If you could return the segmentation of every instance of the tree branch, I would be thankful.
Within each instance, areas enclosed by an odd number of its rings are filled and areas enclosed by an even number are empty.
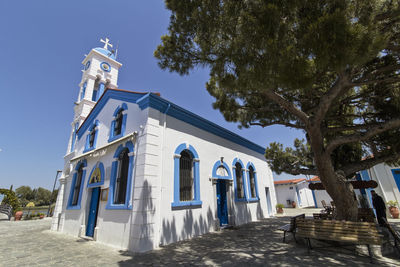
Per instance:
[[[292,103],[288,101],[280,95],[272,90],[268,89],[264,91],[263,92],[264,97],[265,96],[276,103],[284,109],[301,120],[305,126],[308,124],[308,115],[299,109]]]
[[[264,128],[265,127],[273,125],[281,125],[292,128],[300,129],[304,129],[305,127],[303,126],[290,123],[282,121],[276,121],[267,123],[255,122],[250,122],[249,125],[256,126],[260,126]]]
[[[367,140],[376,135],[386,131],[400,127],[400,118],[396,118],[388,121],[377,126],[375,126],[371,128],[365,133],[361,133],[350,135],[340,137],[333,140],[331,142],[327,144],[326,149],[327,153],[331,153],[335,148],[343,144],[351,143],[359,141],[363,141]]]
[[[310,169],[298,168],[290,169],[288,168],[284,170],[284,172],[293,175],[318,175],[318,171],[315,169]]]
[[[347,75],[344,73],[340,73],[336,82],[335,83],[328,92],[321,97],[315,116],[316,124],[320,126],[320,124],[335,98],[345,91],[344,89],[349,89],[352,87],[348,87],[348,83],[349,84]]]
[[[380,163],[391,161],[398,159],[400,156],[399,154],[393,152],[388,155],[375,157],[366,159],[358,163],[355,163],[347,165],[342,168],[346,176],[362,170],[368,169]]]

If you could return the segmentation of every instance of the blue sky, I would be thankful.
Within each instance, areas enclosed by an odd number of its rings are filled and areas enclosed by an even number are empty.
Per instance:
[[[81,62],[90,49],[101,46],[100,38],[108,37],[113,45],[118,47],[118,61],[123,64],[119,73],[119,88],[135,91],[145,91],[160,92],[161,96],[264,147],[275,140],[291,147],[294,138],[304,136],[301,132],[277,126],[262,129],[258,127],[239,131],[236,124],[226,122],[218,111],[212,108],[213,98],[206,92],[205,85],[208,78],[207,70],[199,69],[184,77],[160,69],[153,55],[162,35],[167,33],[170,13],[165,8],[163,1],[124,1],[120,0],[106,1],[54,1],[48,0],[0,1],[0,76],[0,188],[8,188],[12,184],[16,187],[23,185],[48,188],[52,187],[56,170],[63,169],[63,161],[71,128],[70,124],[73,117],[73,104],[78,95],[82,67]],[[279,178],[287,178],[292,176],[280,174]]]

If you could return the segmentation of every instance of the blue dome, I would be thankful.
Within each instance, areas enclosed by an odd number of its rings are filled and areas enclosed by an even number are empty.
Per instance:
[[[115,54],[114,54],[110,51],[106,49],[99,47],[93,49],[98,52],[99,52],[104,55],[114,60],[116,60]]]

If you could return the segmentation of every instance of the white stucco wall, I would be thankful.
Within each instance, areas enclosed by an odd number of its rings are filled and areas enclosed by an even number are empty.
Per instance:
[[[150,114],[154,115],[155,120],[159,119],[160,132],[165,136],[160,141],[163,146],[162,168],[161,172],[162,194],[160,205],[161,213],[159,219],[159,244],[166,244],[198,235],[214,230],[217,223],[216,188],[211,179],[213,166],[222,156],[230,168],[231,173],[233,172],[232,165],[234,159],[239,158],[245,166],[250,162],[254,164],[257,174],[258,192],[260,200],[252,203],[234,202],[234,187],[233,183],[227,188],[228,218],[230,224],[239,225],[247,222],[261,219],[269,216],[265,192],[267,186],[270,191],[272,212],[275,212],[275,193],[271,171],[267,164],[263,155],[186,123],[169,116],[166,117],[166,125],[164,130],[164,123],[165,115],[154,110]],[[202,203],[200,208],[173,209],[170,205],[173,201],[174,187],[174,153],[177,147],[183,143],[193,146],[199,155],[200,179],[200,199]]]
[[[318,209],[319,208],[323,208],[322,202],[320,201],[324,200],[329,207],[331,204],[332,199],[326,191],[327,190],[314,190],[315,197]]]

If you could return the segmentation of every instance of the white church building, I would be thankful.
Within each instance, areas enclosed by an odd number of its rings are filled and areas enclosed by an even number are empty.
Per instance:
[[[109,42],[106,38],[104,48],[93,48],[82,62],[84,66],[79,94],[75,103],[71,134],[67,150],[63,172],[60,178],[60,188],[53,217],[51,229],[70,235],[92,238],[96,241],[122,249],[138,252],[148,251],[157,247],[217,230],[224,226],[239,225],[273,215],[276,199],[272,173],[264,157],[264,148],[197,115],[164,99],[158,93],[129,91],[117,89],[118,71],[121,66],[114,53],[108,50]]]

